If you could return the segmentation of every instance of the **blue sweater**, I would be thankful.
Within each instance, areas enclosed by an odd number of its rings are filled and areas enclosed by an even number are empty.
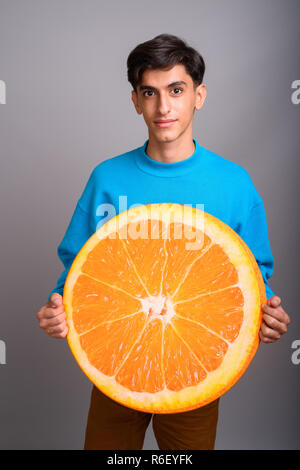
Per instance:
[[[180,203],[194,207],[198,204],[203,204],[203,210],[223,221],[239,234],[251,250],[258,264],[263,277],[268,300],[274,294],[268,285],[268,279],[272,276],[274,262],[269,242],[266,217],[263,202],[248,173],[243,167],[216,154],[202,147],[194,138],[195,152],[184,160],[172,163],[159,162],[150,158],[146,152],[148,140],[140,147],[104,161],[97,165],[92,172],[77,204],[65,234],[56,251],[65,268],[57,281],[56,287],[49,293],[48,301],[52,293],[57,292],[62,295],[67,274],[77,253],[94,232],[111,218],[136,205],[164,202]]]

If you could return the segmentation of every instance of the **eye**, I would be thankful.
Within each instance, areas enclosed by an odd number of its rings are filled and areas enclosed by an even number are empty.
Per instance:
[[[143,96],[148,97],[153,96],[154,92],[153,90],[147,90],[143,92]],[[172,91],[176,91],[175,92],[174,94],[178,94],[177,95],[182,93],[183,91],[183,89],[181,88],[176,87],[175,89],[174,87]],[[152,95],[148,95],[149,92]]]
[[[151,90],[147,90],[143,92],[143,96],[149,96],[149,95],[144,95],[147,93],[155,93]],[[150,95],[150,97],[151,96],[153,95]]]
[[[174,88],[173,91],[175,90],[179,90],[181,93],[183,91],[182,88]],[[174,93],[177,94],[182,94],[180,93]]]

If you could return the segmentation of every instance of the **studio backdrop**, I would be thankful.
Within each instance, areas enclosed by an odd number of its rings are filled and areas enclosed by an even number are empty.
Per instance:
[[[174,34],[185,40],[202,54],[206,64],[205,81],[207,96],[203,109],[196,113],[193,133],[199,144],[246,169],[263,200],[268,224],[268,235],[274,259],[274,272],[269,284],[292,319],[288,331],[276,344],[261,344],[255,357],[244,375],[221,399],[216,449],[300,449],[299,417],[300,323],[297,301],[299,288],[299,137],[300,85],[299,21],[300,5],[298,0],[223,0],[151,1],[137,0],[104,2],[100,0],[0,0],[0,49],[1,259],[0,375],[0,449],[82,449],[92,384],[79,368],[71,353],[66,340],[52,339],[39,328],[36,315],[64,268],[57,256],[57,249],[92,170],[100,162],[142,145],[148,137],[144,118],[137,114],[131,100],[131,87],[126,76],[126,58],[136,45],[162,33]],[[144,449],[158,449],[150,425],[146,434]]]

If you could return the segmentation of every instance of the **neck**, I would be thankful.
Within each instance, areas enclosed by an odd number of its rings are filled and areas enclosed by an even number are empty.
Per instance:
[[[160,162],[169,163],[173,163],[178,162],[190,157],[195,151],[195,146],[192,135],[192,129],[191,132],[179,136],[176,140],[164,141],[159,140],[149,133],[149,141],[145,150],[146,154],[152,159]]]

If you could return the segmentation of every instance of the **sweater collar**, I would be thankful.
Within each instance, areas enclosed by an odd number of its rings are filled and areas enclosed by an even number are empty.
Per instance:
[[[203,149],[193,137],[193,139],[195,146],[195,150],[193,154],[189,157],[185,159],[178,162],[167,163],[165,162],[160,162],[149,157],[145,152],[149,139],[146,140],[144,144],[140,147],[136,149],[135,161],[138,167],[145,172],[156,176],[165,177],[174,177],[183,175],[192,171],[197,167],[202,160],[203,156]]]

